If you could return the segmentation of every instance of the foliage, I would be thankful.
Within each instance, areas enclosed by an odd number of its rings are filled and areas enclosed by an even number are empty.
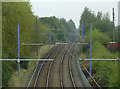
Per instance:
[[[98,83],[98,85],[99,83],[101,87],[103,87],[109,82],[108,79],[113,71],[112,68],[111,64],[113,63],[109,61],[94,61],[92,67],[93,69],[96,73],[93,75],[95,79]]]
[[[108,55],[112,55],[110,54],[109,53],[111,52],[108,53],[107,48],[106,50],[105,46],[110,40],[110,38],[105,34],[100,32],[99,30],[95,29],[94,29],[92,33],[92,52],[94,57],[97,58],[97,57],[100,58],[108,58],[112,56],[108,56],[107,57],[107,52],[108,54]],[[85,52],[88,56],[90,52],[90,32],[88,32],[84,37],[84,42],[87,42],[89,44],[87,45],[83,45],[83,52]]]
[[[83,26],[84,24],[83,30],[84,28],[84,33],[85,35],[86,31],[87,33],[90,28],[90,23],[92,23],[90,22],[95,23],[96,17],[95,19],[95,15],[90,9],[89,11],[89,7],[88,9],[86,6],[81,16],[80,24],[81,25],[81,21],[82,21],[84,22]],[[81,27],[80,25],[80,29],[81,29]]]
[[[3,86],[2,84],[3,87],[8,87],[8,80],[11,78],[13,70],[11,66],[10,64],[9,66],[9,62],[2,62],[3,69],[2,70],[2,82]]]
[[[105,86],[112,87],[120,87],[120,85],[118,85],[119,79],[118,81],[119,77],[118,79],[119,76],[118,73],[119,75],[118,70],[118,63],[117,62],[114,64],[112,64],[112,71],[110,76],[108,80],[110,82]]]
[[[20,44],[23,43],[36,43],[36,18],[33,14],[31,10],[31,6],[29,2],[3,2],[2,5],[2,58],[10,59],[14,58],[13,59],[17,58],[18,54],[16,53],[18,52],[17,45],[18,37],[17,31],[18,27],[17,26],[19,21],[20,31]],[[8,87],[8,82],[11,77],[13,70],[17,70],[17,62],[3,62],[3,67],[2,65],[3,71],[3,76],[2,74],[3,82],[3,87]],[[24,46],[20,45],[20,57],[23,58],[28,58],[36,51],[36,47],[30,46]],[[42,32],[48,32],[48,26],[42,25],[44,24],[40,24],[38,25],[39,29],[43,29],[38,31],[40,32],[38,33]],[[39,34],[39,42],[44,43],[48,40],[49,37],[47,36],[42,36],[46,39],[43,39]],[[25,62],[21,63],[21,67],[26,68],[24,69],[28,68],[28,63]]]
[[[64,37],[65,33],[64,35],[65,29],[63,25],[63,23],[62,25],[59,19],[60,18],[56,18],[55,16],[52,17],[44,17],[40,18],[40,21],[45,24],[47,24],[50,29],[51,26],[52,38],[53,39],[55,39],[52,41],[56,42],[57,36],[57,24],[58,26],[58,39],[59,41],[64,40]],[[49,33],[48,32],[48,34],[49,34]]]
[[[36,43],[36,22],[36,16],[34,16],[32,11],[31,10],[31,6],[29,2],[3,2],[2,5],[2,57],[6,59],[14,59],[18,58],[18,49],[17,45],[18,39],[18,23],[19,21],[20,33],[20,44],[25,43]],[[52,17],[46,17],[38,19],[38,39],[39,43],[47,43],[45,42],[49,41],[49,25],[51,25],[52,43],[54,43],[56,42],[57,32],[52,30],[57,29],[57,23],[58,25],[58,33],[59,33],[58,36],[59,41],[65,42],[66,40],[65,32],[70,32],[77,34],[79,30],[75,30],[75,25],[73,21],[71,19],[68,21],[65,20],[65,24],[63,23],[62,23],[61,19],[57,18],[54,16]],[[8,82],[14,70],[17,70],[17,62],[4,62],[3,65],[3,83],[3,87],[8,87]],[[36,50],[36,47],[32,46],[26,46],[20,45],[20,58],[30,58],[32,55],[33,57]],[[21,62],[21,67],[25,69],[27,69],[29,65],[28,66],[28,62]],[[71,39],[74,41],[76,36],[75,36]],[[67,24],[67,26],[64,25]],[[37,58],[36,55],[35,58]]]
[[[104,87],[106,87],[104,86],[109,87],[109,84],[110,86],[112,82],[113,84],[116,83],[117,85],[117,76],[116,76],[118,72],[117,72],[118,70],[116,66],[118,65],[114,62],[116,61],[93,61],[92,66],[93,69],[91,69],[95,71],[94,75],[93,75],[95,79],[100,85],[100,86]],[[100,42],[97,41],[93,43],[92,58],[93,58],[100,59],[98,58],[103,59],[110,59],[115,58],[113,54],[104,47]],[[115,78],[112,80],[112,79],[114,75]],[[113,86],[116,87],[116,85]]]
[[[82,15],[81,16],[80,25],[82,20],[84,23],[84,28],[83,26],[84,32],[84,34],[87,34],[90,30],[90,23],[93,23],[93,29],[98,29],[101,31],[99,32],[106,33],[106,36],[107,34],[110,38],[112,42],[113,34],[113,24],[111,20],[110,22],[110,17],[109,13],[103,14],[101,13],[103,12],[98,12],[96,16],[94,13],[95,12],[89,9],[90,8],[85,7],[85,8]],[[117,37],[118,39],[117,35],[118,35],[116,30],[115,35],[116,33],[115,38],[117,42],[118,40]],[[80,31],[81,30],[81,26],[79,26]]]
[[[109,86],[116,87],[117,85],[117,81],[118,81],[117,77],[118,71],[117,73],[118,69],[116,66],[118,65],[114,62],[116,61],[93,61],[92,64],[92,70],[96,71],[95,72],[93,76],[98,83],[101,87],[111,87]],[[100,32],[98,31],[100,30],[94,30],[93,33],[92,49],[92,58],[99,59],[99,58],[102,59],[113,59],[115,58],[114,54],[107,50],[104,44],[107,44],[105,43],[109,42],[110,38],[107,35]],[[90,48],[87,48],[86,54],[89,55],[90,51]],[[87,39],[90,39],[89,35],[88,37],[87,35]],[[114,77],[116,78],[113,78]]]
[[[84,37],[83,42],[88,42],[90,44],[90,22],[94,23],[93,24],[92,41],[92,58],[95,59],[111,59],[115,58],[115,54],[114,54],[110,51],[107,50],[105,46],[105,45],[111,41],[112,37],[112,23],[109,18],[109,14],[108,13],[103,15],[103,17],[101,12],[98,12],[97,16],[95,16],[93,12],[87,8],[86,7],[81,17],[80,23],[83,19],[84,25]],[[117,63],[114,62],[116,61],[92,61],[92,69],[94,72],[93,76],[98,83],[101,87],[117,87],[118,85],[118,70]],[[89,58],[90,50],[90,45],[87,46],[83,46],[84,54],[86,54],[86,57]],[[79,29],[81,29],[80,27]],[[117,36],[115,37],[117,38]],[[119,39],[115,39],[117,40]]]
[[[27,42],[35,41],[36,40],[32,38],[35,37],[33,33],[34,31],[34,26],[29,24],[33,24],[34,23],[34,19],[35,19],[33,15],[32,14],[30,7],[31,9],[31,7],[28,2],[23,2],[25,3],[21,2],[17,3],[11,2],[13,3],[3,3],[3,11],[2,15],[3,19],[2,23],[3,21],[2,27],[3,27],[2,31],[3,39],[2,38],[3,42],[3,57],[6,58],[17,58],[17,24],[19,21],[20,25],[20,43],[24,42],[28,43]],[[29,50],[24,47],[20,47],[21,49],[20,54],[23,54],[28,52]],[[32,49],[33,48],[29,49],[32,50]],[[32,20],[29,19],[31,18]],[[9,46],[8,44],[9,42]],[[24,9],[25,8],[27,9]]]
[[[80,34],[79,35],[79,31],[80,30],[76,29],[76,27],[73,21],[72,20],[71,18],[69,21],[67,21],[63,18],[61,18],[60,21],[64,26],[65,28],[66,33],[65,31],[66,35],[66,38],[69,43],[69,41],[73,42],[77,40],[79,40]]]
[[[106,49],[100,42],[96,41],[97,42],[94,42],[92,47],[93,51],[92,49],[92,54],[93,58],[98,58],[105,59],[114,58],[114,57],[111,52]]]
[[[117,48],[112,46],[109,46],[108,49],[110,51],[113,53],[118,52]]]
[[[118,64],[114,64],[114,61],[93,61],[92,66],[92,70],[96,71],[95,72],[94,75],[93,75],[95,79],[100,85],[100,86],[105,87],[103,86],[109,87],[111,83],[117,83],[117,79],[116,74],[117,76],[117,71],[118,71],[116,67],[114,67]],[[113,59],[115,58],[114,54],[113,54],[105,48],[106,47],[102,44],[105,42],[101,39],[105,39],[104,36],[104,34],[102,34],[103,36],[101,37],[104,37],[99,39],[99,36],[96,31],[96,37],[95,37],[96,39],[93,38],[92,53],[92,58],[99,59],[99,58],[102,59]],[[88,52],[88,53],[91,51],[89,51],[91,49],[88,49],[87,53]],[[115,77],[112,81],[113,75]],[[93,33],[95,34],[94,31]],[[111,81],[108,80],[110,80],[111,78]],[[116,86],[115,84],[114,87]]]
[[[25,69],[29,68],[28,67],[28,61],[22,61],[21,63],[21,67]]]
[[[101,33],[100,30],[96,29],[94,29],[92,33],[92,43],[96,42],[97,41],[104,45],[108,43],[109,43],[110,40],[109,36],[104,33]],[[90,45],[90,36],[91,38],[90,31],[89,34],[88,32],[86,36],[85,34],[85,41],[89,43]],[[104,39],[104,40],[103,41],[103,39]]]
[[[56,39],[57,31],[57,24],[58,26],[58,38],[59,42],[66,42],[66,40],[71,41],[75,41],[77,37],[78,39],[79,37],[78,29],[77,31],[74,23],[71,18],[69,21],[67,21],[63,18],[60,19],[55,17],[55,16],[52,17],[46,17],[40,18],[40,21],[43,23],[49,25],[47,26],[51,26],[52,30],[51,28],[53,34],[51,34],[56,36],[52,36],[52,39]]]

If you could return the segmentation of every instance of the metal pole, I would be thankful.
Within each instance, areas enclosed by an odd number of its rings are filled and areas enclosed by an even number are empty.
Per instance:
[[[19,61],[53,61],[55,59],[19,59]],[[18,61],[18,59],[0,59],[0,61]]]
[[[49,34],[50,44],[50,48],[51,46],[51,23],[49,26]]]
[[[115,17],[114,16],[115,16],[114,9],[113,7],[113,41],[114,43],[115,41],[115,33],[114,22]]]
[[[83,43],[82,45],[83,41],[83,20],[81,23],[81,32],[82,30],[81,35],[81,58],[82,56],[82,47]]]
[[[91,61],[89,60],[98,61],[119,61],[120,59],[118,58],[116,59],[78,59],[81,61]]]
[[[57,26],[57,41],[55,42],[58,42],[58,23]]]
[[[69,39],[71,44],[71,34],[69,35]],[[71,32],[70,32],[71,33]]]
[[[20,57],[20,52],[19,39],[19,21],[18,24],[18,76],[20,79],[20,59],[19,61]]]
[[[91,24],[91,32],[90,45],[90,77],[91,79],[91,75],[92,69],[91,70],[92,66],[91,68],[92,63],[91,58],[92,60],[92,22]]]
[[[69,44],[69,36],[67,32],[67,41]]]
[[[65,29],[65,38],[67,44],[67,34]]]
[[[38,55],[38,18],[36,16],[36,26],[37,38],[37,57]]]

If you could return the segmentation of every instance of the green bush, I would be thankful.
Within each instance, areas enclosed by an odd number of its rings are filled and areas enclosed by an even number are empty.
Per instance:
[[[30,62],[26,61],[21,61],[21,67],[25,69],[29,68],[28,67],[28,63]]]
[[[108,84],[109,80],[108,79],[111,75],[113,71],[112,69],[111,62],[109,61],[94,61],[92,66],[93,70],[95,70],[96,73],[93,75],[96,80],[101,87],[103,87]]]
[[[101,87],[107,87],[112,86],[116,87],[116,85],[118,83],[116,83],[118,79],[117,78],[117,69],[116,65],[118,64],[115,64],[115,61],[93,61],[92,66],[92,70],[96,71],[95,72],[94,76],[93,74],[94,77]],[[97,41],[93,43],[92,58],[95,58],[100,59],[98,58],[103,59],[111,59],[115,58],[114,54],[113,54],[104,47],[100,42]],[[116,84],[114,84],[115,82]]]
[[[117,48],[112,46],[109,46],[108,49],[110,51],[113,53],[118,52]]]
[[[2,86],[4,87],[8,87],[8,82],[12,75],[13,71],[13,70],[10,64],[8,63],[10,62],[2,62],[2,67],[3,65],[2,70]]]
[[[95,58],[106,59],[115,58],[113,54],[104,47],[100,42],[97,41],[93,43],[92,50],[92,57]]]
[[[96,42],[97,41],[104,45],[110,42],[111,39],[110,39],[108,35],[105,34],[100,32],[98,29],[94,29],[92,33],[92,43]],[[90,43],[90,36],[91,38],[90,33],[90,32],[86,34],[88,35],[85,35],[86,40],[85,41],[89,43]]]

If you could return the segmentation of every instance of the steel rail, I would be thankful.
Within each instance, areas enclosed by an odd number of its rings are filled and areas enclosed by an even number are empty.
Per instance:
[[[62,73],[63,73],[63,70],[62,69],[63,69],[63,62],[67,53],[69,48],[70,48],[70,44],[67,49],[67,47],[62,58],[62,57],[61,64],[60,64],[60,84],[61,84],[62,89],[64,88],[64,84],[63,84],[63,74]],[[69,71],[70,73],[71,82],[72,82],[74,88],[75,87],[75,83],[73,82],[73,77],[71,75],[72,75],[72,72],[71,71]],[[69,64],[69,59],[68,59],[68,64]],[[69,68],[69,65],[68,65]],[[69,55],[70,56],[70,55]],[[69,58],[69,57],[68,57]],[[71,77],[72,77],[72,78]]]
[[[100,89],[102,88],[100,86],[92,76],[91,74],[91,78]],[[79,62],[84,68],[87,72],[90,76],[90,74],[89,72],[84,65]],[[73,58],[74,59],[77,61],[79,60],[73,56],[70,51],[69,51]]]
[[[42,69],[45,63],[45,62],[44,60],[42,64],[44,64],[41,66],[39,71],[37,75],[38,75],[38,76],[35,81],[34,84],[34,89],[35,89],[36,86],[38,81],[39,75],[41,71],[41,69]],[[57,46],[48,54],[46,58],[48,58],[55,50],[56,49],[60,46],[59,45]]]
[[[72,59],[71,54],[68,59],[68,63],[69,71],[71,79],[74,89],[76,89],[76,87],[73,76],[72,71],[72,64],[71,63]],[[74,45],[74,47],[71,51],[72,55],[73,54],[75,47]]]
[[[36,66],[31,78],[26,88],[27,89],[29,88],[27,87],[29,87],[34,76],[38,66],[41,66],[37,64],[37,66]]]
[[[27,89],[28,89],[28,88],[30,85],[34,75],[35,75],[35,73],[38,67],[39,61],[38,61],[36,65],[35,69],[29,82],[26,88]],[[49,40],[43,45],[43,46],[47,44],[49,41]],[[41,48],[40,47],[40,49],[41,49]]]
[[[36,87],[39,76],[40,73],[42,68],[45,63],[45,60],[41,65],[37,75],[37,77],[34,83],[34,88],[35,89],[35,87]],[[54,51],[57,47],[57,45],[47,56],[46,58],[48,58]],[[45,43],[46,45],[49,40]]]
[[[63,89],[64,86],[63,81],[63,73],[62,75],[63,71],[62,68],[63,70],[63,61],[67,52],[67,48],[68,50],[70,46],[69,44],[68,46],[64,52],[63,57],[62,55],[62,59],[60,63],[60,71],[59,69],[60,75],[60,85],[62,89]]]
[[[52,65],[54,61],[53,60],[50,64],[47,76],[46,81],[46,89],[48,89],[49,85],[49,80],[51,69]],[[60,52],[59,50],[58,53],[57,51],[53,58],[55,59]],[[62,45],[61,46],[62,48]]]
[[[92,76],[91,74],[92,81],[93,80],[96,84],[100,89],[102,88],[100,86]],[[90,75],[90,74],[86,67],[81,63],[80,63],[84,68],[89,75]]]
[[[37,74],[37,76],[34,83],[34,87],[33,85],[34,89],[35,89],[36,86],[38,81],[39,75],[44,64],[45,63],[42,63]]]
[[[35,76],[35,73],[38,67],[38,63],[40,62],[37,62],[37,66],[36,67],[30,80],[28,84],[26,89],[28,89],[32,81],[34,76]],[[53,48],[50,52],[45,58],[48,58],[55,50],[55,48],[56,50],[58,46],[57,46]],[[45,63],[45,60],[44,60],[41,65],[40,67],[40,71],[39,69],[37,76],[39,74],[42,68]],[[38,80],[38,76],[34,82],[34,86],[37,86],[36,85]],[[44,44],[46,45],[49,40]],[[35,88],[36,87],[34,87],[34,88]]]

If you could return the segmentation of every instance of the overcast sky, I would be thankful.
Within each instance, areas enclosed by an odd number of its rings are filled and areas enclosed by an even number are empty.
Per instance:
[[[112,21],[112,8],[115,8],[115,25],[119,24],[118,23],[118,1],[120,0],[101,0],[101,2],[97,1],[96,3],[94,0],[30,0],[32,6],[32,10],[34,13],[34,14],[39,16],[40,17],[46,17],[55,16],[59,18],[66,18],[64,19],[68,20],[72,19],[74,22],[77,28],[79,26],[79,22],[81,15],[84,10],[85,7],[88,7],[89,8],[97,14],[98,11],[102,11],[100,12],[105,13],[109,12],[110,18]]]

